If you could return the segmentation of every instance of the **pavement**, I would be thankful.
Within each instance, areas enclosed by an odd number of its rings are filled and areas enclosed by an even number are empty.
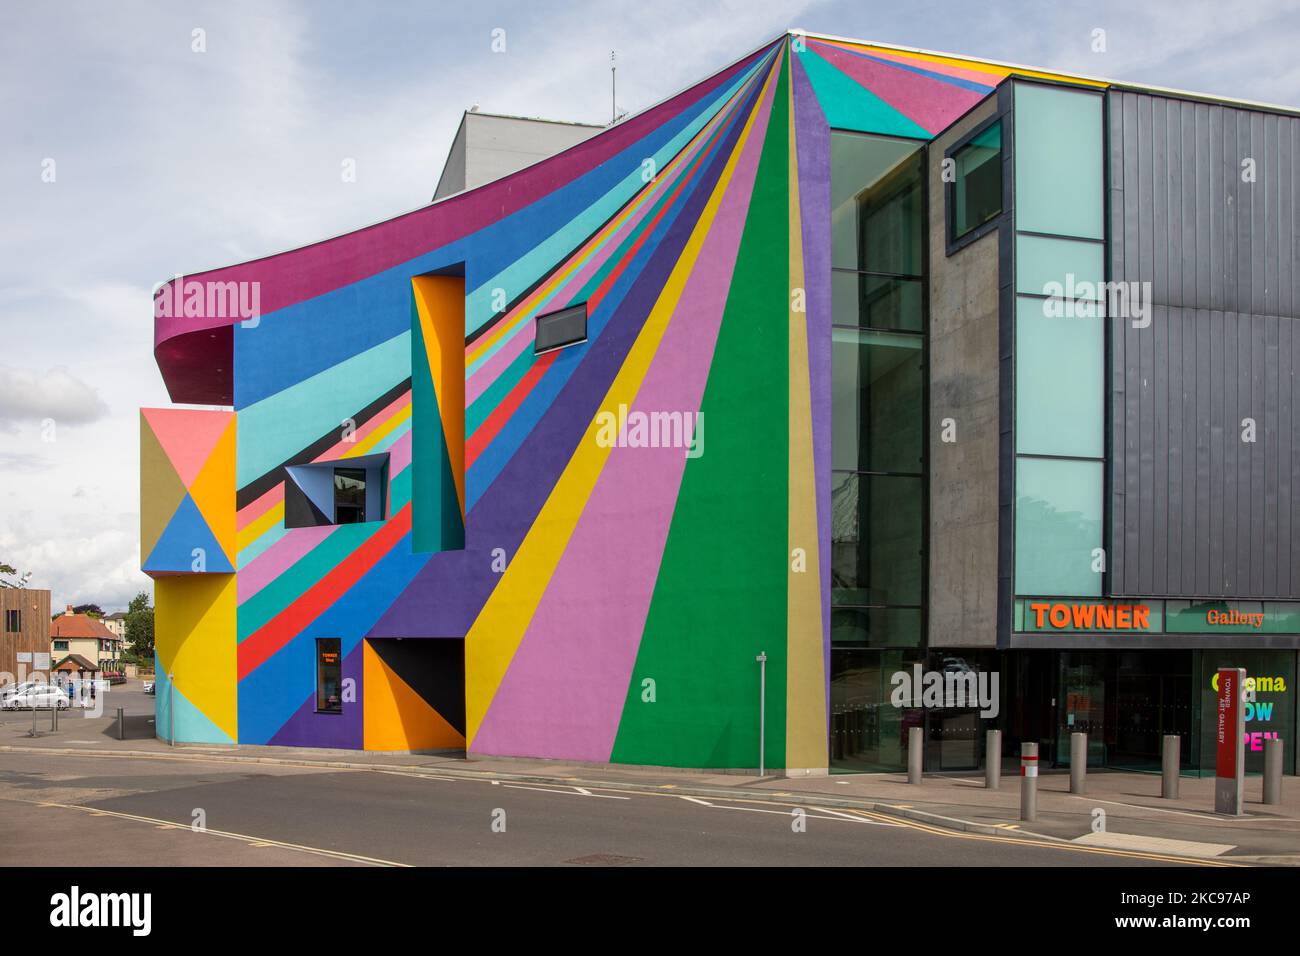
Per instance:
[[[1020,777],[1004,776],[999,790],[985,789],[982,776],[927,776],[920,785],[909,785],[902,774],[831,775],[788,778],[508,758],[466,757],[461,753],[399,754],[240,745],[235,747],[184,745],[173,748],[153,736],[150,699],[129,686],[113,690],[105,710],[128,706],[128,739],[119,741],[114,717],[62,716],[57,731],[49,731],[49,714],[37,715],[43,735],[30,738],[31,718],[0,721],[0,756],[56,758],[71,769],[70,758],[94,757],[130,761],[133,766],[171,764],[311,770],[318,772],[368,772],[392,777],[560,788],[566,793],[594,791],[615,795],[657,794],[712,803],[723,801],[814,807],[825,813],[871,814],[902,824],[949,832],[1063,845],[1073,849],[1136,854],[1172,862],[1181,859],[1233,864],[1300,865],[1300,786],[1293,777],[1284,777],[1281,805],[1261,804],[1262,780],[1247,778],[1245,815],[1237,819],[1213,814],[1213,778],[1182,777],[1178,800],[1162,799],[1160,775],[1091,770],[1084,795],[1069,794],[1069,774],[1045,772],[1039,777],[1038,816],[1032,823],[1019,820]],[[14,768],[14,760],[6,759],[1,766]]]

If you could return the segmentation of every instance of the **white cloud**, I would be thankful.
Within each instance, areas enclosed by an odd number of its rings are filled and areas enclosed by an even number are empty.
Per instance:
[[[64,367],[57,367],[41,372],[31,369],[16,368],[0,365],[0,427],[15,431],[18,425],[35,422],[50,427],[85,425],[97,421],[107,414],[108,408],[95,389],[72,374]]]

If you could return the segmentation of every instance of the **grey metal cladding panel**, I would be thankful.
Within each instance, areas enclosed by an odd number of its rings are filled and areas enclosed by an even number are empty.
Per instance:
[[[1136,329],[1123,317],[1111,317],[1110,585],[1115,593],[1300,599],[1300,402],[1300,318],[1300,162],[1300,120],[1232,107],[1112,91],[1109,104],[1110,278],[1152,283],[1152,328]],[[1256,420],[1257,442],[1241,442],[1241,419]],[[1242,179],[1242,159],[1255,160],[1255,182]]]

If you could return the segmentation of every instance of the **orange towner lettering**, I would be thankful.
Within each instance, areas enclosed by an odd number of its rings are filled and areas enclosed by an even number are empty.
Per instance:
[[[1036,602],[1028,606],[1034,615],[1034,626],[1039,629],[1045,628],[1060,629],[1071,627],[1076,630],[1113,630],[1117,629],[1134,630],[1147,630],[1150,626],[1149,617],[1150,609],[1144,605],[1122,604],[1075,604]]]

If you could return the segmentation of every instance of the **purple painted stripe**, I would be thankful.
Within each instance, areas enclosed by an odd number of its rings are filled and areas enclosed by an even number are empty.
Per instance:
[[[473,752],[583,760],[607,761],[611,755],[686,461],[684,448],[616,448],[610,453],[574,531],[473,742]],[[759,102],[753,126],[704,243],[629,413],[697,412],[701,404],[734,269],[774,95],[774,84]],[[592,600],[591,581],[600,581],[600,598]]]
[[[830,169],[830,129],[801,62],[792,57],[795,131],[807,310],[806,315],[814,465],[816,492],[825,674],[827,702],[830,698],[830,583],[831,557],[829,540],[830,518],[831,386],[832,369],[831,354],[832,324],[830,243],[831,229]]]

